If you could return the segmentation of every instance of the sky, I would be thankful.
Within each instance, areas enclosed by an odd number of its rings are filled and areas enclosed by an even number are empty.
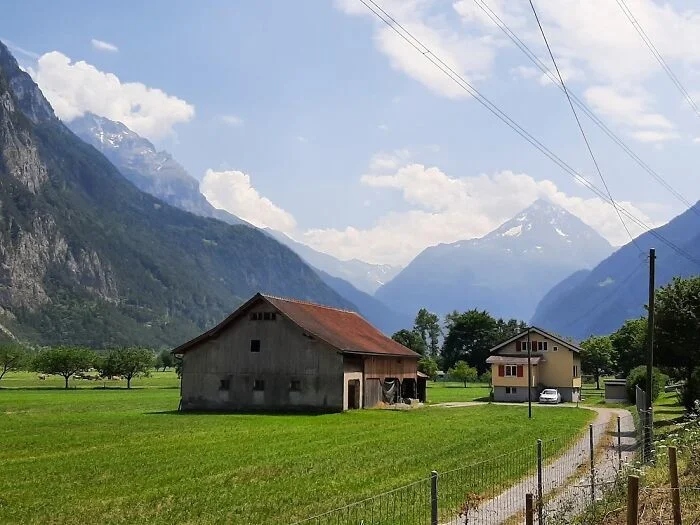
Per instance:
[[[417,40],[415,50],[358,0],[312,0],[100,2],[24,0],[3,6],[0,37],[37,82],[61,119],[69,121],[88,111],[122,122],[170,153],[200,182],[200,190],[213,204],[258,225],[282,231],[297,240],[342,259],[356,258],[374,263],[404,265],[427,246],[483,236],[539,198],[547,198],[571,211],[617,246],[630,241],[614,208],[597,196],[579,176],[605,191],[564,95],[486,15],[485,6],[499,17],[550,70],[552,64],[527,0],[374,0]],[[566,85],[618,138],[688,202],[700,200],[696,160],[700,151],[700,117],[644,44],[620,6],[627,6],[683,87],[700,103],[700,6],[692,0],[535,0],[535,5]],[[580,119],[611,196],[648,227],[662,224],[688,207],[647,173],[582,113]],[[565,172],[493,115],[427,59],[441,60],[575,170],[578,176]],[[628,227],[635,236],[643,230],[628,220]]]

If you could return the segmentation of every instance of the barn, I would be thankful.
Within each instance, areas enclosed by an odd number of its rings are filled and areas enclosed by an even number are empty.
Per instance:
[[[283,411],[330,412],[373,407],[383,403],[393,403],[405,398],[425,400],[425,377],[417,371],[418,354],[385,336],[356,312],[258,293],[216,326],[171,352],[182,359],[181,410],[264,411]]]

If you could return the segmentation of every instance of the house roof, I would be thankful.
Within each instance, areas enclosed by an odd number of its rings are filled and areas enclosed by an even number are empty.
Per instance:
[[[356,312],[331,307],[298,300],[278,297],[258,293],[216,326],[188,342],[174,349],[172,353],[179,354],[190,350],[198,343],[215,337],[234,321],[246,313],[248,309],[260,300],[267,302],[307,333],[346,353],[373,355],[384,355],[401,356],[419,358],[418,354],[383,334]]]
[[[572,343],[566,341],[555,335],[533,326],[521,332],[515,336],[491,348],[489,352],[493,353],[504,347],[510,343],[517,340],[526,335],[528,332],[533,333],[533,332],[557,342],[561,345],[576,353],[580,353],[582,348]]]
[[[526,365],[528,361],[528,357],[505,355],[497,355],[495,356],[490,356],[486,361],[487,364],[514,364],[519,365],[521,364]],[[530,359],[532,365],[537,365],[540,361],[544,361],[544,359],[538,356],[532,356]]]

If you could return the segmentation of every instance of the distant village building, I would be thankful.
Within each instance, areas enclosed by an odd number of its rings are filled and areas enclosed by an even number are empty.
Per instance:
[[[532,399],[536,401],[541,390],[545,388],[556,388],[561,395],[562,401],[578,401],[580,397],[581,381],[581,370],[580,347],[536,327],[532,327],[490,349],[491,356],[485,361],[491,365],[492,382],[494,401],[528,401],[528,346],[530,350],[530,359]]]
[[[383,402],[392,403],[404,398],[425,400],[426,377],[417,371],[418,354],[382,334],[357,313],[300,301],[256,294],[217,326],[173,350],[173,354],[182,357],[181,410],[271,411],[335,411],[373,407]]]

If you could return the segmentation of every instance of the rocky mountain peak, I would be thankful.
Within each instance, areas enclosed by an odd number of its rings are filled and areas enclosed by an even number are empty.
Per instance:
[[[55,120],[56,117],[52,108],[28,73],[21,69],[16,60],[5,45],[0,40],[0,69],[4,74],[11,90],[17,102],[17,106],[24,114],[28,118],[35,124],[46,121]]]

